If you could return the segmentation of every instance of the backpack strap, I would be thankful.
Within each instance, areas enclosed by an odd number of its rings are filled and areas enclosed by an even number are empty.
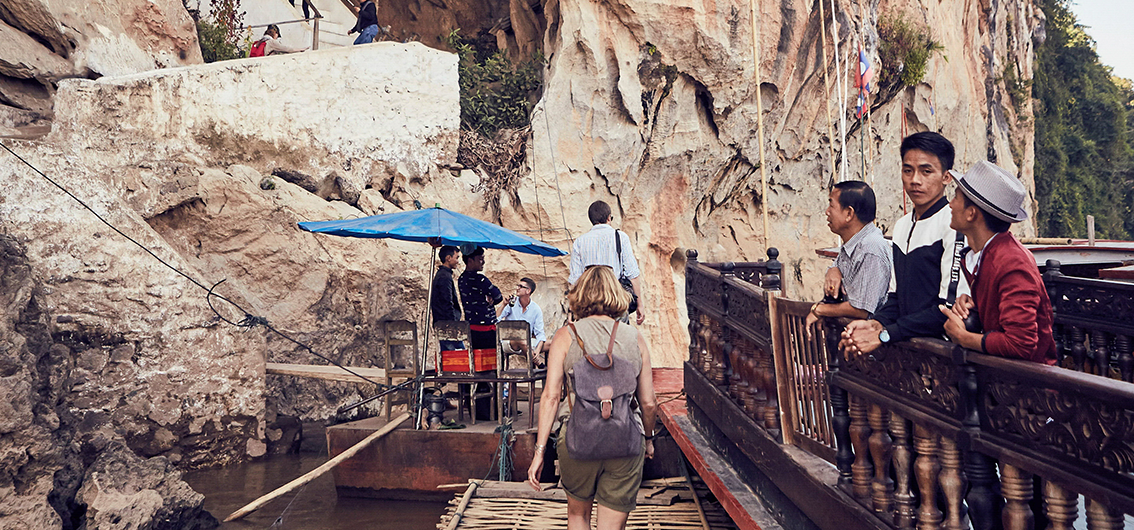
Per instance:
[[[948,286],[947,297],[945,301],[945,305],[950,308],[954,305],[956,299],[959,282],[961,276],[963,259],[965,254],[965,235],[958,231],[954,243],[953,256],[950,274],[950,282]]]
[[[615,228],[615,235],[616,251],[618,258],[619,265],[619,269],[616,276],[619,279],[623,277],[623,273],[624,269],[622,256],[621,251],[621,240],[619,230]]]
[[[608,365],[604,367],[597,365],[586,352],[585,346],[573,322],[567,322],[579,346],[583,353],[583,357],[594,367],[599,370],[608,370],[613,367],[613,350],[619,322],[615,319],[606,353],[609,361]],[[573,401],[570,394],[575,391],[571,388],[570,377],[566,372],[565,366],[564,375],[564,384],[568,389],[567,399],[569,406],[569,411],[573,414]]]

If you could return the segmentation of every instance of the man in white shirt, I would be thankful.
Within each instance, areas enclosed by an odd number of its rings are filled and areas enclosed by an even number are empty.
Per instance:
[[[538,365],[543,363],[543,352],[546,339],[542,309],[530,298],[536,287],[535,281],[524,276],[517,285],[515,295],[509,298],[508,302],[498,309],[498,320],[527,321],[530,327],[532,350],[532,357]],[[512,344],[512,350],[521,351],[523,344]]]
[[[568,282],[572,285],[577,281],[587,267],[599,265],[610,267],[618,277],[629,279],[638,298],[636,323],[641,326],[645,319],[644,311],[645,303],[640,281],[640,272],[637,261],[631,248],[631,243],[628,235],[613,228],[609,224],[613,219],[610,206],[602,200],[591,203],[588,212],[589,218],[593,225],[592,229],[578,238],[573,245],[570,260],[570,271]],[[618,242],[615,238],[617,233]]]

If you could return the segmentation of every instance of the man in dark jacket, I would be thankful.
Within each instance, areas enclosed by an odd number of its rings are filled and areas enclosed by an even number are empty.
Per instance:
[[[442,262],[433,279],[432,287],[431,310],[433,321],[461,321],[461,308],[454,282],[453,273],[458,264],[461,257],[460,250],[454,246],[442,246],[439,255]],[[441,350],[458,350],[463,349],[463,344],[458,341],[441,341]]]
[[[1027,219],[1027,214],[1022,206],[1026,196],[1026,190],[1016,177],[1005,170],[984,160],[958,179],[958,187],[951,203],[953,228],[965,235],[970,245],[965,251],[963,270],[972,287],[972,296],[961,295],[952,309],[941,306],[940,311],[946,316],[945,331],[952,341],[967,348],[988,354],[1054,365],[1056,349],[1052,331],[1053,309],[1033,256],[1009,231],[1010,224]],[[981,325],[981,330],[967,330],[964,321],[971,311],[977,311]]]
[[[949,172],[953,165],[955,152],[952,144],[940,134],[932,132],[920,132],[905,138],[901,145],[903,189],[913,204],[913,211],[899,219],[894,225],[892,241],[894,270],[887,299],[869,320],[858,320],[848,324],[843,334],[842,348],[853,353],[868,353],[878,348],[881,344],[906,340],[913,337],[943,337],[945,317],[938,309],[938,305],[945,303],[953,290],[955,295],[968,293],[968,283],[960,276],[954,286],[950,276],[954,255],[957,250],[956,231],[950,228],[951,213],[944,189],[953,180]]]
[[[379,30],[378,22],[376,14],[376,0],[364,0],[360,7],[356,24],[352,29],[348,31],[348,35],[356,32],[360,32],[359,37],[354,41],[354,45],[369,43],[373,41]]]
[[[470,326],[470,339],[473,349],[496,349],[496,330],[497,314],[494,307],[503,301],[502,292],[481,272],[485,266],[484,248],[477,247],[463,256],[465,271],[458,277],[458,287],[463,305],[465,317]]]

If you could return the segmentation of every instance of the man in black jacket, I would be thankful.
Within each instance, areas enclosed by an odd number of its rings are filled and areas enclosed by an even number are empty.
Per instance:
[[[379,30],[378,22],[376,14],[376,0],[364,0],[360,7],[356,24],[352,29],[348,31],[348,35],[356,32],[360,32],[359,36],[354,42],[355,45],[368,43],[372,43]]]
[[[968,286],[963,276],[958,274],[954,284],[950,279],[956,245],[957,232],[950,227],[951,211],[944,189],[952,180],[950,173],[954,160],[954,147],[946,138],[935,132],[920,132],[905,138],[901,145],[903,189],[913,204],[913,211],[898,220],[892,232],[893,268],[890,291],[885,302],[869,320],[857,320],[847,325],[842,337],[842,347],[853,353],[870,353],[882,344],[906,340],[913,337],[943,337],[945,317],[938,308],[952,295],[969,294]]]
[[[461,258],[460,250],[454,246],[442,246],[439,255],[442,264],[438,268],[432,283],[431,311],[434,322],[441,321],[460,321],[462,312],[453,276],[454,270],[457,266]],[[458,350],[463,349],[463,344],[459,341],[440,341],[441,350]]]

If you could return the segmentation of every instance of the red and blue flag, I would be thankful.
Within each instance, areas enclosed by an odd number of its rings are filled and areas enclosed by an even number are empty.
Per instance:
[[[854,80],[854,84],[859,90],[856,111],[858,119],[862,117],[865,111],[866,97],[870,90],[870,86],[874,73],[870,62],[864,50],[859,45],[859,65]]]

